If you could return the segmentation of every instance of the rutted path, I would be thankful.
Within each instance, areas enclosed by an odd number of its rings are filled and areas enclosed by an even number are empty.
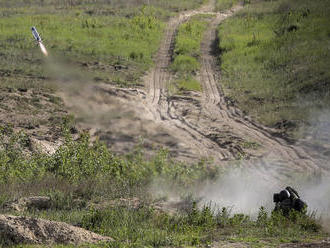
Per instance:
[[[190,153],[195,154],[197,158],[206,157],[211,157],[217,160],[227,160],[231,157],[230,152],[218,146],[215,142],[208,138],[206,136],[203,131],[191,125],[175,113],[172,99],[168,97],[167,87],[171,80],[171,74],[169,71],[169,67],[172,58],[175,38],[179,25],[187,20],[193,15],[205,13],[210,13],[215,5],[215,1],[213,0],[208,5],[204,6],[197,10],[185,12],[170,20],[165,31],[164,39],[156,56],[156,65],[145,78],[145,82],[148,87],[148,93],[146,99],[146,105],[148,110],[152,115],[155,121],[167,127],[171,133],[184,143],[188,145],[187,154]],[[200,105],[196,101],[195,104]]]
[[[214,53],[215,53],[213,44],[217,37],[216,29],[223,20],[241,7],[237,6],[223,14],[217,14],[204,36],[204,39],[201,45],[201,53],[202,51],[201,62],[202,66],[200,76],[200,80],[203,90],[202,105],[213,117],[217,123],[218,128],[222,130],[229,126],[232,132],[238,137],[243,137],[262,145],[262,153],[257,160],[253,158],[250,162],[251,165],[259,165],[266,166],[264,160],[271,161],[273,164],[271,169],[278,175],[282,173],[287,174],[289,170],[300,171],[320,169],[317,164],[309,155],[299,148],[288,144],[285,140],[275,137],[270,134],[270,130],[247,119],[242,114],[240,110],[227,104],[218,83],[219,78],[219,74],[215,60]]]
[[[179,25],[193,15],[211,12],[214,1],[210,1],[209,5],[196,11],[186,12],[175,18],[171,19],[166,30],[164,40],[156,57],[156,65],[146,77],[145,82],[148,87],[148,93],[145,100],[145,104],[147,109],[157,123],[164,125],[182,142],[186,144],[197,157],[213,157],[215,161],[231,160],[241,158],[248,158],[247,165],[257,166],[276,177],[282,174],[288,175],[293,171],[315,171],[319,169],[317,162],[301,149],[289,144],[284,140],[271,135],[271,130],[255,123],[244,117],[238,109],[227,104],[218,84],[219,77],[213,51],[213,44],[216,39],[216,28],[223,20],[232,15],[242,7],[238,5],[224,13],[212,13],[216,15],[205,33],[201,48],[201,62],[202,66],[199,77],[203,90],[202,96],[168,96],[167,85],[171,82],[171,74],[168,69],[172,59],[175,36]]]
[[[216,45],[216,27],[225,19],[229,17],[243,6],[237,6],[223,13],[212,12],[215,5],[215,0],[211,0],[208,4],[197,10],[184,12],[169,21],[159,50],[155,57],[155,65],[144,78],[146,90],[138,89],[124,89],[109,85],[103,84],[94,85],[92,90],[88,88],[79,91],[79,96],[72,95],[74,101],[70,101],[70,96],[63,97],[68,105],[72,103],[78,103],[78,112],[86,113],[87,119],[82,125],[108,144],[116,152],[129,152],[142,140],[145,148],[152,153],[157,147],[166,147],[178,160],[197,161],[203,158],[212,158],[216,164],[224,165],[228,161],[243,160],[245,167],[252,168],[259,167],[255,171],[264,177],[280,178],[284,176],[290,176],[292,172],[319,171],[321,163],[314,160],[300,148],[289,144],[284,140],[273,135],[275,131],[255,123],[242,114],[240,110],[227,103],[219,85],[220,76],[219,67],[215,62],[214,45]],[[200,55],[201,68],[198,77],[203,89],[202,93],[191,93],[184,95],[169,95],[168,88],[173,76],[169,68],[172,59],[175,39],[179,25],[186,21],[195,14],[212,14],[212,20],[204,34]],[[93,113],[89,119],[89,113]]]

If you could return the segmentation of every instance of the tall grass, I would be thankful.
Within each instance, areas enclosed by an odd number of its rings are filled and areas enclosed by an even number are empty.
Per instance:
[[[172,64],[171,69],[177,74],[176,87],[179,92],[190,90],[200,91],[201,89],[199,82],[194,78],[200,67],[199,56],[200,58],[200,45],[204,31],[205,31],[208,21],[208,16],[199,15],[194,17],[190,20],[179,27],[178,33],[175,41],[174,54],[174,59]]]
[[[279,1],[256,1],[248,6],[234,17],[224,22],[219,28],[220,49],[222,50],[221,60],[222,80],[226,93],[235,100],[242,109],[265,124],[273,126],[283,121],[290,121],[292,126],[299,125],[299,123],[308,121],[308,112],[320,107],[329,106],[330,74],[328,69],[329,59],[329,36],[330,30],[328,25],[329,21],[329,1],[308,1],[304,0],[294,1],[281,0]]]
[[[239,0],[217,0],[216,3],[216,11],[223,11],[232,7],[236,4],[240,2],[244,2]],[[243,1],[245,2],[247,1]]]

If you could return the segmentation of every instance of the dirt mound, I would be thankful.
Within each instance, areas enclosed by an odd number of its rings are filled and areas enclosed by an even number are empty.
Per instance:
[[[217,242],[213,243],[211,247],[214,248],[243,248],[250,247],[249,245],[244,243],[238,242],[233,242],[223,241],[219,241],[221,242]]]
[[[291,248],[300,247],[321,248],[330,247],[330,239],[328,239],[320,242],[306,243],[302,243],[288,244],[284,244],[279,247],[283,248]]]
[[[44,196],[30,196],[32,197],[27,197],[21,198],[7,203],[3,206],[7,209],[18,211],[24,211],[32,208],[41,210],[42,209],[46,209],[51,207],[51,201],[50,197]]]
[[[106,242],[113,241],[113,239],[109,237],[105,237],[75,226],[70,225],[66,223],[33,218],[7,215],[0,215],[0,236],[5,245],[23,244],[21,243],[30,244],[71,244],[96,243],[101,241]]]

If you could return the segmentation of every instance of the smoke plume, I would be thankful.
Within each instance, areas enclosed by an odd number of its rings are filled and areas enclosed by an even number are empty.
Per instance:
[[[44,45],[42,44],[44,43],[39,42],[39,45],[42,52],[45,56],[48,56],[48,53]]]

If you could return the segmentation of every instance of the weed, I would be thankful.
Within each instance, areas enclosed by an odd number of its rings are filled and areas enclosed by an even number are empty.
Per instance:
[[[290,121],[296,124],[305,123],[308,117],[308,112],[314,110],[316,105],[326,108],[329,102],[329,83],[330,75],[326,69],[329,62],[328,50],[324,49],[329,45],[328,29],[329,16],[325,13],[329,6],[323,1],[310,1],[300,0],[294,3],[290,1],[284,0],[280,1],[254,1],[232,18],[225,21],[219,28],[220,48],[222,52],[221,59],[222,81],[226,94],[235,99],[241,109],[253,117],[270,126],[275,126],[282,121]],[[287,130],[292,135],[292,128]]]
[[[198,60],[200,55],[200,45],[203,33],[206,27],[207,23],[207,16],[200,15],[193,18],[179,27],[178,33],[175,41],[174,56],[174,60],[170,68],[177,74],[177,78],[175,86],[179,92],[183,92],[187,90],[201,91],[200,83],[194,78],[194,76],[200,68],[200,64]]]
[[[240,1],[238,0],[217,0],[216,5],[216,10],[219,11],[223,11],[228,9],[232,7]],[[244,4],[250,3],[248,1],[244,1]]]

